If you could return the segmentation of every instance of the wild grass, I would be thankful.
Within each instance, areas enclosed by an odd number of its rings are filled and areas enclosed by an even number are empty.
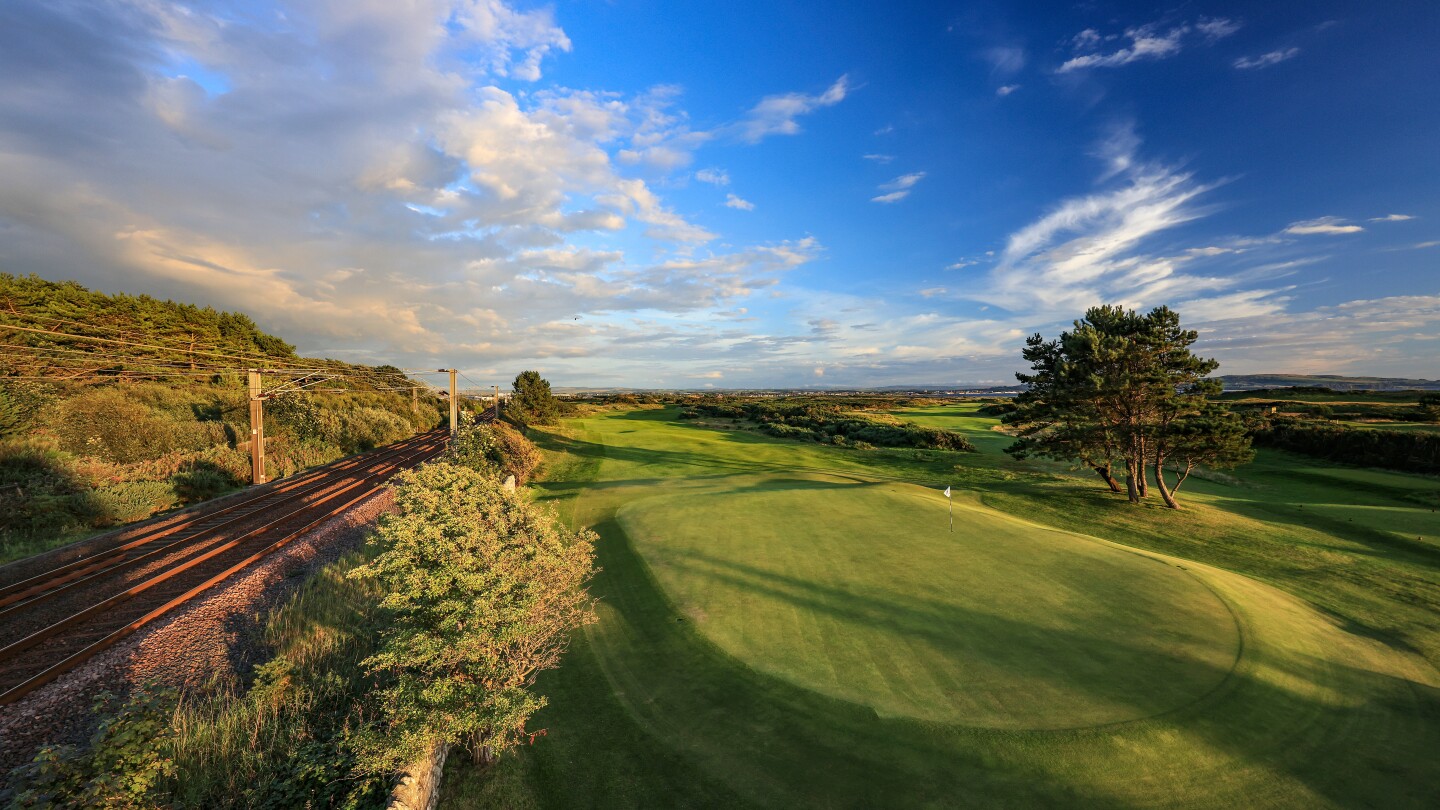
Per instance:
[[[376,604],[381,596],[372,585],[346,579],[346,573],[364,560],[356,551],[327,566],[305,583],[296,595],[264,621],[264,642],[274,656],[259,668],[253,684],[247,690],[234,683],[214,683],[209,690],[188,695],[173,712],[175,778],[162,787],[178,806],[217,808],[332,806],[329,801],[345,801],[344,806],[372,806],[389,788],[384,779],[365,778],[357,785],[349,770],[353,764],[352,733],[367,720],[363,704],[355,699],[369,686],[358,663],[375,650]]]

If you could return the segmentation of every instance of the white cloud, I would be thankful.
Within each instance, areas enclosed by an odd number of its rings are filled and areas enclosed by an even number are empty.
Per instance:
[[[728,185],[730,182],[730,178],[727,172],[718,168],[707,168],[697,171],[695,175],[696,180],[718,186]]]
[[[814,95],[795,92],[765,97],[730,128],[738,139],[746,143],[757,143],[769,135],[797,135],[801,130],[796,119],[815,110],[837,104],[846,97],[848,89],[848,76],[842,75],[824,92]]]
[[[872,198],[872,202],[887,204],[897,202],[908,196],[915,185],[926,176],[926,172],[920,171],[899,176],[888,182],[880,185],[877,189],[885,193]]]
[[[1251,57],[1242,57],[1235,60],[1233,66],[1237,69],[1258,69],[1268,67],[1293,58],[1301,52],[1299,47],[1291,47]]]
[[[728,194],[724,205],[730,208],[747,211],[755,210],[754,204],[732,193]]]
[[[1076,50],[1090,50],[1098,46],[1104,39],[1095,28],[1087,28],[1076,34],[1072,39],[1072,44]]]
[[[1065,73],[1088,68],[1123,66],[1137,61],[1160,59],[1176,55],[1181,51],[1181,39],[1191,29],[1187,26],[1178,26],[1160,34],[1154,24],[1126,29],[1123,35],[1130,40],[1130,45],[1108,54],[1091,53],[1073,57],[1062,64],[1055,72]],[[1082,41],[1088,47],[1099,43],[1087,37]],[[1082,40],[1077,38],[1077,44],[1081,44]]]
[[[1280,294],[1284,290],[1268,289],[1254,289],[1182,301],[1171,305],[1173,309],[1182,314],[1188,324],[1204,324],[1227,320],[1257,318],[1283,312],[1291,299]]]
[[[1412,220],[1416,218],[1412,215],[1398,214],[1393,213],[1385,216],[1370,218],[1370,222],[1395,222]]]
[[[522,12],[512,9],[500,0],[477,0],[473,2],[461,4],[454,10],[453,19],[465,36],[488,46],[481,52],[488,55],[488,66],[494,74],[533,82],[540,78],[540,64],[552,48],[567,52],[571,50],[571,41],[554,22],[552,10],[545,8]],[[357,8],[349,13],[360,19],[365,11]]]
[[[1018,84],[1010,84],[1008,85],[1003,85],[997,88],[996,91],[997,96],[1004,97],[1010,95],[1022,87]]]
[[[206,6],[184,11],[167,4],[100,4],[81,17],[36,3],[0,29],[0,231],[0,265],[7,270],[242,310],[310,352],[412,365],[452,362],[478,371],[531,361],[593,377],[609,373],[615,342],[635,340],[630,355],[658,368],[641,327],[616,325],[627,318],[708,323],[707,312],[739,312],[741,299],[774,293],[785,273],[824,254],[811,237],[751,246],[711,246],[717,235],[687,216],[632,170],[674,171],[716,135],[691,130],[676,87],[659,85],[637,95],[556,87],[521,92],[496,81],[537,79],[545,58],[571,47],[549,11],[522,13],[496,2],[421,0],[405,5],[323,1],[297,12],[283,1],[284,25],[265,15],[223,16]],[[23,57],[22,41],[46,41],[86,50],[93,58],[50,63]],[[169,74],[148,54],[204,61],[201,83]],[[833,103],[841,91],[833,88],[814,103]],[[44,100],[23,89],[50,87]]]
[[[1417,243],[1412,247],[1415,249],[1421,249],[1440,246],[1440,240],[1431,240],[1433,241],[1428,241]]]
[[[876,163],[882,165],[886,165],[890,163],[895,159],[893,155],[879,154],[864,154],[862,158]]]
[[[1284,233],[1296,235],[1340,235],[1360,232],[1364,230],[1363,226],[1347,223],[1343,218],[1332,216],[1328,216],[1315,219],[1295,222],[1284,229]]]
[[[1204,45],[1211,45],[1239,30],[1241,23],[1225,18],[1202,18],[1192,24],[1179,24],[1162,31],[1161,24],[1155,23],[1127,28],[1122,34],[1103,35],[1095,29],[1084,29],[1070,40],[1077,55],[1064,62],[1056,71],[1061,74],[1089,68],[1118,67],[1140,61],[1165,59],[1177,55],[1182,51],[1185,39],[1196,33]],[[1130,44],[1107,53],[1101,53],[1098,49],[1105,43],[1125,38]]]
[[[1225,18],[1201,18],[1194,27],[1209,40],[1214,41],[1230,36],[1241,28],[1241,23]]]
[[[1355,300],[1301,312],[1263,312],[1222,320],[1219,326],[1199,324],[1201,336],[1196,349],[1222,360],[1222,371],[1229,373],[1283,372],[1298,373],[1357,373],[1369,375],[1428,376],[1435,373],[1433,363],[1422,358],[1434,357],[1433,347],[1415,344],[1421,337],[1440,333],[1440,296],[1400,296],[1377,299]]]
[[[1189,256],[1148,253],[1142,249],[1149,238],[1201,216],[1192,203],[1215,185],[1197,183],[1190,174],[1102,150],[1108,166],[1122,165],[1123,182],[1112,188],[1065,200],[1039,220],[1013,233],[984,286],[968,294],[973,298],[1017,312],[1044,317],[1076,312],[1098,303],[1124,303],[1131,306],[1152,305],[1184,295],[1212,292],[1226,286],[1225,280],[1185,271]]]

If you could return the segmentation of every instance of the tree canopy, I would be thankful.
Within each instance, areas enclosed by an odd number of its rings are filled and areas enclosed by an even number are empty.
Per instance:
[[[550,383],[542,377],[538,371],[526,370],[517,375],[513,383],[514,396],[506,406],[506,417],[522,428],[531,424],[553,424],[560,413],[560,404],[551,391]]]
[[[1209,376],[1218,368],[1218,361],[1198,357],[1190,350],[1199,334],[1181,327],[1179,315],[1163,305],[1143,315],[1116,305],[1091,308],[1071,329],[1048,341],[1038,334],[1029,338],[1023,353],[1032,370],[1016,376],[1028,388],[1016,398],[1016,408],[1001,421],[1017,429],[1019,439],[1006,451],[1018,458],[1037,456],[1082,463],[1096,472],[1114,492],[1121,491],[1113,470],[1123,466],[1128,499],[1135,504],[1148,495],[1147,469],[1167,506],[1177,508],[1176,491],[1198,466],[1229,467],[1250,460],[1250,440],[1239,417],[1209,400],[1220,392],[1221,382]],[[1176,476],[1173,485],[1166,473]]]

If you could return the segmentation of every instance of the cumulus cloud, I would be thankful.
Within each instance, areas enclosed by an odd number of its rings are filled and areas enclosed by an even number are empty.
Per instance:
[[[827,89],[821,93],[813,95],[795,92],[765,97],[730,128],[736,138],[746,143],[756,143],[771,135],[794,135],[802,131],[796,119],[819,109],[835,105],[845,99],[848,91],[848,76],[842,75]]]
[[[773,288],[785,273],[823,254],[814,238],[712,248],[716,235],[675,207],[634,170],[675,172],[716,134],[691,130],[676,87],[661,85],[637,94],[549,87],[521,92],[496,80],[535,81],[551,55],[573,47],[549,10],[521,11],[497,0],[429,0],[391,5],[320,0],[298,9],[282,4],[284,22],[223,3],[186,9],[167,4],[25,4],[0,30],[0,232],[0,267],[246,311],[310,352],[430,366],[437,357],[476,369],[549,357],[557,368],[600,354],[630,333],[605,320],[642,312],[653,318],[692,318]],[[799,106],[760,102],[777,128]],[[806,103],[821,107],[843,96],[844,82]]]
[[[1300,48],[1296,47],[1285,48],[1250,57],[1239,57],[1232,63],[1236,69],[1258,69],[1268,67],[1293,58],[1300,53]]]
[[[1295,222],[1284,229],[1284,233],[1295,235],[1340,235],[1360,232],[1365,229],[1360,225],[1349,223],[1341,217],[1327,216],[1315,219]]]
[[[729,193],[724,204],[727,207],[746,211],[750,211],[755,208],[754,204],[732,193]]]
[[[882,194],[872,198],[872,202],[887,204],[893,203],[903,199],[909,195],[914,186],[927,175],[922,171],[902,175],[878,187]]]

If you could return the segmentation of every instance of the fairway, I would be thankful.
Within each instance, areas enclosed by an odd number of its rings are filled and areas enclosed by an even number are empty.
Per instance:
[[[1423,478],[1316,467],[1285,481],[1285,497],[1306,498],[1309,509],[1276,501],[1281,467],[1257,461],[1258,484],[1198,483],[1187,512],[1119,511],[1090,480],[1004,458],[1005,437],[969,406],[917,415],[963,430],[981,451],[974,454],[847,450],[678,421],[676,409],[602,410],[542,436],[550,472],[537,488],[567,521],[597,530],[599,615],[561,669],[540,679],[551,704],[535,718],[549,736],[489,778],[463,768],[447,771],[446,806],[635,807],[1431,807],[1440,781],[1440,675],[1419,651],[1435,648],[1423,594],[1432,592],[1430,507],[1404,498],[1430,497]],[[1376,586],[1419,595],[1406,619],[1413,645],[1255,578],[1202,561],[1076,531],[1079,525],[1183,549],[1245,561],[1250,548],[1297,550],[1263,571],[1325,570],[1321,593],[1339,593],[1369,621],[1368,598],[1392,612],[1399,603]],[[949,533],[942,487],[955,483],[955,533]],[[1393,546],[1412,524],[1425,540]]]
[[[734,480],[724,492],[641,499],[620,509],[620,522],[678,606],[712,642],[756,669],[828,695],[869,706],[881,714],[990,728],[1063,729],[1129,721],[1173,710],[1203,697],[1226,680],[1241,648],[1237,625],[1224,603],[1197,579],[1173,565],[1078,536],[1030,525],[958,497],[955,534],[949,533],[944,495],[918,486],[818,477]]]

